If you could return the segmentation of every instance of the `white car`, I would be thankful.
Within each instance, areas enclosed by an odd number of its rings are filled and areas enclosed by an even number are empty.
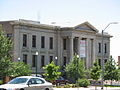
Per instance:
[[[6,84],[0,85],[0,90],[53,90],[52,87],[52,83],[48,82],[44,79],[39,77],[29,76],[23,76],[15,78]]]

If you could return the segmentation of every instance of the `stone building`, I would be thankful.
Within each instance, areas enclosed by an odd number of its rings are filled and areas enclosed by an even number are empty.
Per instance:
[[[67,64],[72,58],[75,54],[79,55],[79,58],[83,59],[85,61],[85,65],[88,70],[92,65],[95,60],[98,59],[100,64],[101,58],[101,41],[102,34],[98,32],[98,30],[88,22],[85,22],[74,27],[66,27],[54,26],[50,25],[40,24],[40,22],[25,20],[15,20],[13,21],[0,21],[0,24],[2,24],[3,29],[5,32],[7,37],[11,38],[13,42],[13,52],[12,50],[13,56],[13,61],[17,62],[18,60],[25,62],[27,65],[28,63],[35,74],[36,66],[37,66],[37,71],[38,73],[42,73],[43,72],[42,67],[47,64],[51,62],[53,60],[57,66],[58,65],[63,66]],[[110,37],[112,37],[108,34],[104,34],[104,61],[105,59],[106,61],[110,54]],[[36,64],[37,61],[37,65]]]

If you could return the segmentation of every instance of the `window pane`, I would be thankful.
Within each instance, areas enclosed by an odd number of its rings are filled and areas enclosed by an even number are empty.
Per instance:
[[[53,56],[50,56],[50,64],[53,60]]]
[[[23,46],[26,47],[27,45],[27,35],[25,34],[23,34]]]
[[[45,58],[43,54],[41,57],[41,66],[42,68],[45,64]]]
[[[32,47],[36,47],[36,36],[34,34],[32,37]]]
[[[23,61],[26,65],[27,63],[27,55],[25,54],[23,54]]]
[[[41,48],[45,48],[45,37],[43,36],[41,36]]]
[[[63,50],[66,50],[66,39],[63,39]]]
[[[50,37],[49,40],[50,44],[49,42],[49,48],[52,49],[53,49],[53,37]]]
[[[101,43],[98,43],[99,46],[98,47],[99,51],[98,49],[98,52],[101,53]]]
[[[32,67],[36,67],[36,59],[37,59],[35,54],[34,56],[33,54],[32,59]]]

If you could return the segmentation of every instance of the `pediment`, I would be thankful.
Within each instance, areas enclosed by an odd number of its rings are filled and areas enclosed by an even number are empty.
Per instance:
[[[83,30],[88,31],[98,32],[98,30],[92,25],[88,22],[86,22],[81,24],[80,24],[74,27],[74,29],[85,31]]]

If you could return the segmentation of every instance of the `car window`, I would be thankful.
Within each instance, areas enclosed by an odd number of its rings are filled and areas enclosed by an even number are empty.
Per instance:
[[[29,81],[30,84],[43,84],[44,82],[44,81],[38,78],[31,78]]]
[[[26,78],[16,78],[7,83],[10,84],[21,84],[26,83],[28,79]]]
[[[44,81],[38,78],[36,78],[36,83],[39,84],[43,84],[44,82]]]

